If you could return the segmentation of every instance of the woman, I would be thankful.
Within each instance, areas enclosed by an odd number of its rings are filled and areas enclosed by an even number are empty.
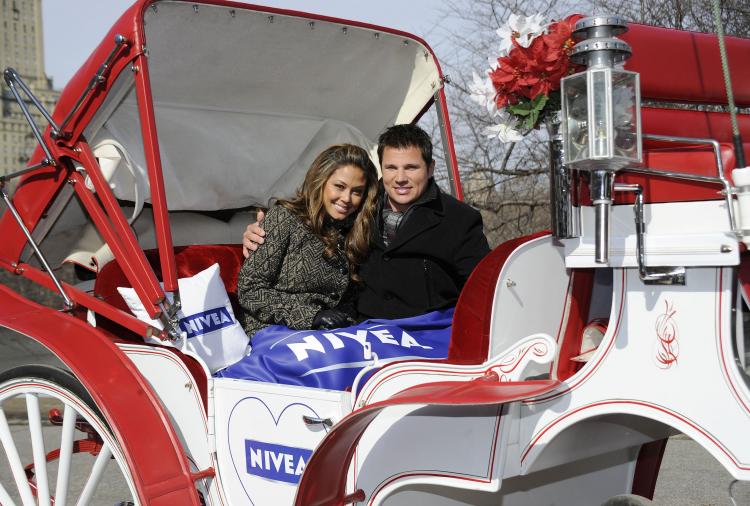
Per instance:
[[[267,234],[265,242],[242,266],[238,280],[238,294],[243,313],[245,331],[250,336],[267,325],[280,324],[293,329],[334,328],[354,324],[353,284],[361,282],[356,267],[367,257],[375,213],[378,175],[366,150],[353,145],[343,144],[329,147],[315,159],[307,173],[303,185],[292,200],[277,200],[265,217]]]

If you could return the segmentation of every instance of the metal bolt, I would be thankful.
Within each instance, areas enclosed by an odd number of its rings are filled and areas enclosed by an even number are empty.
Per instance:
[[[131,64],[130,68],[131,72],[135,73],[139,72],[139,67],[137,65],[133,64]]]
[[[379,39],[380,38],[380,34],[379,32],[375,32],[373,35],[375,39]]]
[[[196,4],[194,4],[193,7],[194,13],[198,13],[199,9],[199,6]]]
[[[348,27],[344,26],[343,28],[342,26],[342,33],[346,35],[347,33],[348,35]]]
[[[728,253],[732,251],[733,251],[733,249],[730,245],[726,244],[722,244],[720,250],[723,253]]]
[[[407,40],[403,40],[402,44],[404,45],[402,46],[407,46],[409,45],[409,41]]]
[[[232,8],[229,12],[231,17],[234,18],[236,17],[236,11],[233,9]]]
[[[506,281],[506,287],[511,288],[516,286],[517,284],[516,282],[509,278]]]

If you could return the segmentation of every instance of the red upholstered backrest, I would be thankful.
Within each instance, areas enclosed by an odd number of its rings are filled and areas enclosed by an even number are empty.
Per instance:
[[[627,32],[621,36],[632,48],[633,54],[626,64],[626,69],[641,73],[641,97],[662,101],[722,104],[727,104],[718,43],[716,35],[677,30],[638,24],[630,24]],[[736,105],[742,107],[750,106],[750,40],[734,37],[725,37]]]
[[[242,252],[242,246],[238,244],[229,245],[197,245],[174,247],[178,278],[189,277],[207,268],[215,263],[219,263],[221,277],[233,306],[237,311],[237,276],[244,260]],[[124,301],[117,291],[116,287],[129,287],[130,285],[116,261],[113,261],[104,266],[96,278],[94,290],[96,295],[111,304],[123,310],[129,311]],[[161,269],[157,250],[147,250],[146,255],[147,259],[154,268],[158,278],[161,279]]]
[[[455,309],[448,360],[455,363],[463,363],[476,364],[482,363],[488,358],[490,339],[490,327],[495,290],[498,278],[505,263],[509,257],[517,248],[525,243],[542,236],[549,235],[548,230],[508,241],[493,250],[477,265],[464,286]]]
[[[626,69],[640,73],[641,98],[662,102],[727,105],[727,95],[722,70],[717,35],[670,29],[630,23],[628,32],[621,36],[632,46],[633,54],[626,64]],[[709,139],[725,143],[721,152],[725,175],[731,182],[731,171],[735,166],[736,157],[733,151],[731,123],[729,113],[644,107],[641,112],[643,134]],[[645,140],[644,145],[644,166],[651,168],[705,175],[716,176],[716,165],[710,146],[690,147],[673,143],[668,149]],[[721,199],[718,186],[651,176],[629,174],[618,177],[619,181],[641,184],[644,188],[645,202],[690,201]],[[735,104],[740,107],[750,107],[750,40],[726,36],[725,40],[731,74]],[[745,158],[750,161],[750,115],[739,115],[738,120]],[[626,196],[621,196],[624,203],[630,202]]]

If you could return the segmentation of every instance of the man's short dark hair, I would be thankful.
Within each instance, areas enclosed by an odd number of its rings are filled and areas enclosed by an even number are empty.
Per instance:
[[[385,147],[389,147],[399,149],[405,149],[411,147],[417,147],[420,151],[423,159],[428,167],[432,164],[433,160],[432,155],[432,142],[429,135],[421,128],[412,124],[399,124],[387,128],[379,137],[377,153],[381,166]]]

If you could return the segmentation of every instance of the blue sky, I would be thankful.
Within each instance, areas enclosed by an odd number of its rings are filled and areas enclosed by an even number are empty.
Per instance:
[[[53,78],[55,88],[61,89],[94,48],[98,45],[111,26],[125,9],[132,4],[134,0],[43,0],[43,21],[45,41],[45,63],[47,74]],[[252,3],[317,13],[376,24],[398,29],[423,37],[440,56],[437,39],[440,31],[435,26],[446,21],[441,16],[442,0],[256,0]]]

